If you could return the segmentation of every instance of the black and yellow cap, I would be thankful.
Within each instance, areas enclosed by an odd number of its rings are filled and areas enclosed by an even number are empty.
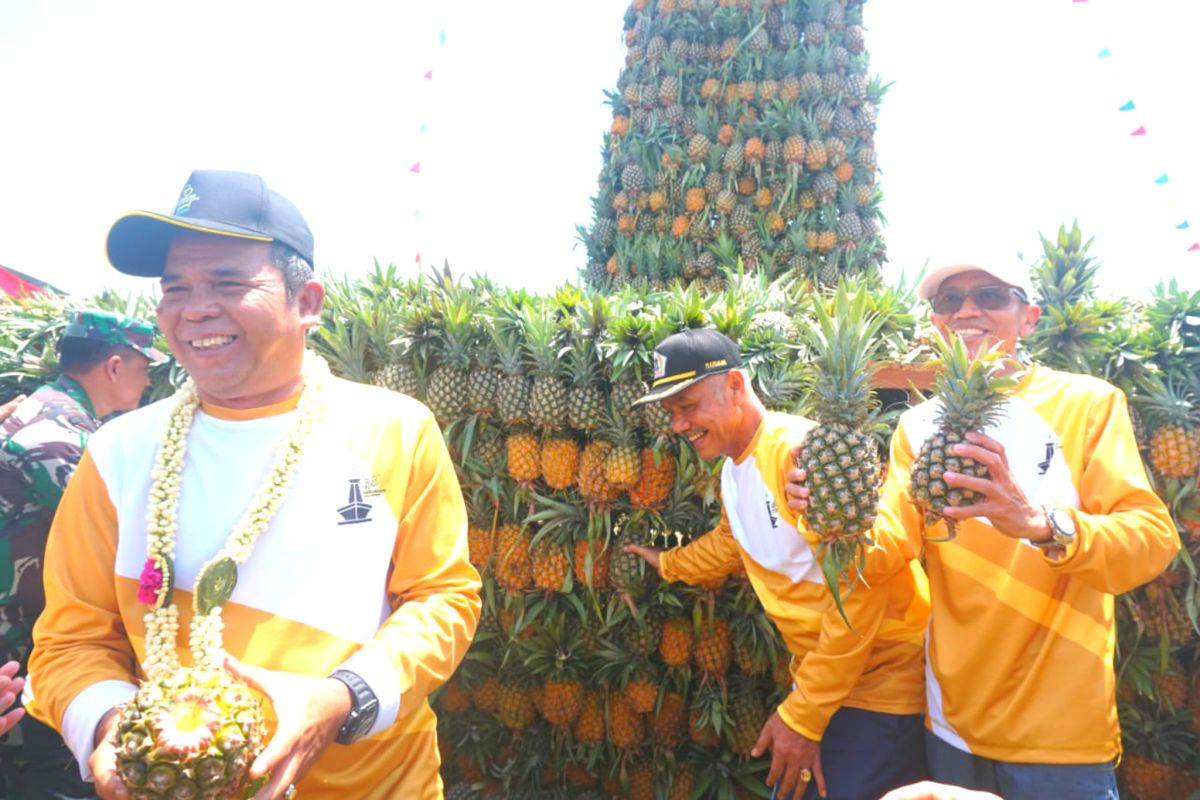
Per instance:
[[[123,273],[154,278],[162,275],[168,249],[173,238],[181,232],[190,231],[250,241],[267,242],[277,241],[289,246],[313,265],[313,236],[298,208],[286,198],[269,188],[260,176],[249,173],[214,170],[197,170],[191,174],[181,193],[171,214],[137,211],[124,215],[113,224],[107,239],[107,255],[114,267]]]
[[[713,329],[689,329],[665,338],[653,351],[653,376],[650,391],[633,403],[634,407],[647,403],[660,401],[682,391],[705,377],[741,368],[742,364],[739,350],[732,340]]]

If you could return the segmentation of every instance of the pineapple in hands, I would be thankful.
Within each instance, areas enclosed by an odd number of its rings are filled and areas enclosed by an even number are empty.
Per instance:
[[[945,508],[974,505],[985,498],[977,491],[948,484],[943,473],[952,472],[988,481],[993,477],[987,467],[976,459],[957,455],[954,450],[955,445],[967,442],[966,433],[981,430],[1001,417],[1005,396],[1004,391],[1017,383],[1004,373],[1010,357],[995,347],[970,358],[962,341],[956,336],[945,338],[938,335],[934,342],[941,368],[934,382],[934,390],[942,405],[936,417],[937,429],[922,445],[912,468],[910,483],[910,496],[921,511],[927,528],[942,520],[946,522],[947,536],[933,541],[946,541],[957,535],[957,522],[943,514]]]

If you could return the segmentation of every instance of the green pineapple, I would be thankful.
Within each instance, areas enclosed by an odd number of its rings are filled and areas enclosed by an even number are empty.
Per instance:
[[[134,797],[146,800],[199,797],[233,800],[253,793],[248,770],[263,746],[266,733],[261,702],[242,682],[223,671],[181,669],[159,680],[143,682],[133,700],[123,707],[117,731],[117,770]]]
[[[937,334],[934,343],[941,369],[934,380],[934,389],[942,406],[937,415],[938,430],[922,444],[911,473],[910,493],[917,506],[923,511],[926,525],[931,526],[943,518],[943,508],[971,505],[983,498],[977,492],[951,487],[941,478],[944,471],[952,471],[982,479],[990,479],[987,468],[973,459],[955,455],[950,448],[964,440],[966,432],[979,431],[998,419],[1005,399],[1003,390],[1016,383],[1013,379],[1002,375],[1008,357],[994,348],[970,358],[960,338],[952,335],[948,340]],[[956,522],[946,518],[949,539],[956,535]]]
[[[553,318],[537,310],[531,309],[523,317],[523,327],[525,335],[525,347],[533,374],[533,381],[529,397],[529,418],[533,425],[546,431],[558,430],[566,425],[568,404],[568,388],[561,376],[562,332]]]
[[[876,340],[885,319],[870,312],[868,293],[860,288],[852,294],[842,282],[831,300],[817,294],[812,304],[816,322],[808,338],[815,372],[808,411],[818,424],[803,439],[797,465],[806,471],[806,482],[811,494],[804,514],[807,527],[819,536],[818,558],[836,603],[841,607],[841,584],[854,585],[848,568],[859,561],[866,547],[870,546],[869,532],[875,520],[881,472],[878,441],[867,431],[874,402],[870,381],[874,371],[871,362]]]
[[[472,323],[477,305],[464,294],[453,288],[442,295],[440,327],[440,361],[430,376],[427,397],[428,404],[440,423],[445,426],[464,416],[467,412],[470,359],[473,336]]]
[[[531,380],[525,372],[519,328],[498,318],[496,322],[488,331],[493,341],[500,371],[496,391],[496,417],[507,426],[521,425],[528,422],[528,404],[531,385]]]

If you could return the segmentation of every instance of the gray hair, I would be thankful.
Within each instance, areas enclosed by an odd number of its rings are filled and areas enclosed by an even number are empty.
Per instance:
[[[276,240],[272,242],[271,257],[272,264],[281,271],[284,281],[287,301],[289,305],[294,303],[301,290],[314,277],[314,270],[312,265],[289,246]]]

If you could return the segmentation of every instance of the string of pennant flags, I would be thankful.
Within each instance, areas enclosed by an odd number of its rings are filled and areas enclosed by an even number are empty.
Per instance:
[[[1133,97],[1127,99],[1115,107],[1120,114],[1132,114],[1137,125],[1127,134],[1131,137],[1137,137],[1140,142],[1138,146],[1145,156],[1155,156],[1154,152],[1146,153],[1147,150],[1154,151],[1152,145],[1154,137],[1151,131],[1138,117],[1140,113],[1138,106]],[[1167,208],[1174,210],[1180,207],[1181,201],[1168,172],[1161,172],[1156,177],[1150,178],[1155,186],[1167,187],[1165,191]],[[1106,46],[1098,51],[1097,57],[1105,66],[1118,60],[1112,47]],[[1188,218],[1174,214],[1174,229],[1181,231],[1190,231],[1192,227]],[[1186,248],[1187,252],[1200,252],[1200,240],[1191,240]],[[1090,0],[1072,0],[1073,3],[1086,3]],[[1192,234],[1184,234],[1190,239]],[[1150,141],[1151,145],[1143,144]]]
[[[408,170],[408,174],[414,184],[410,193],[412,199],[412,223],[418,248],[415,253],[414,261],[419,267],[421,263],[421,253],[419,247],[422,226],[421,213],[423,194],[421,190],[423,182],[419,180],[422,173],[422,162],[426,156],[425,144],[428,138],[431,100],[434,89],[434,75],[438,65],[432,62],[422,73],[419,81],[418,98],[412,98],[411,106],[418,108],[415,150],[413,154],[414,160]],[[440,30],[437,35],[437,45],[439,49],[446,44],[446,30]]]

